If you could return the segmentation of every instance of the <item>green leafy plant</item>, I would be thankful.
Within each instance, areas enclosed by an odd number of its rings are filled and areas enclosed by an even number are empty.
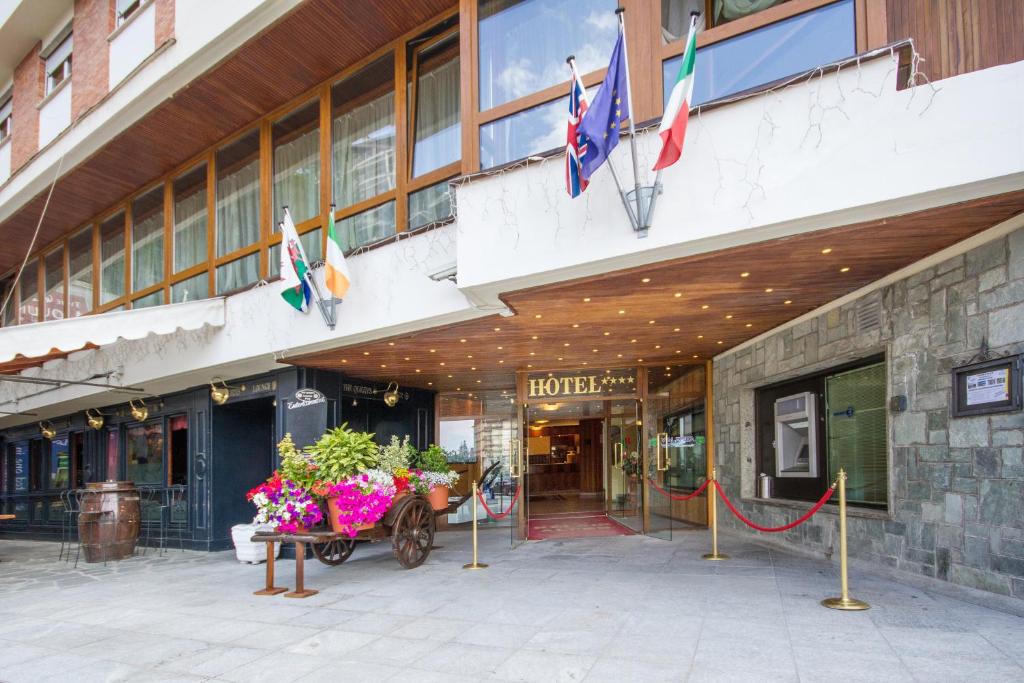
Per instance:
[[[280,457],[280,466],[278,470],[283,479],[292,481],[307,490],[312,489],[320,478],[318,465],[314,461],[312,455],[301,451],[296,448],[290,433],[286,433],[285,437],[279,442],[277,446]]]
[[[435,444],[431,444],[427,449],[416,454],[413,464],[416,467],[426,472],[446,472],[450,470],[447,453],[443,448]]]
[[[350,476],[367,470],[375,466],[378,456],[378,447],[373,440],[374,434],[349,430],[346,423],[324,433],[317,442],[304,450],[312,456],[313,463],[318,467],[317,478],[327,482],[337,483]]]
[[[380,447],[377,455],[376,466],[380,469],[392,473],[400,469],[406,469],[410,467],[411,461],[416,454],[416,449],[410,445],[410,437],[406,436],[404,440],[400,440],[397,436],[392,436],[389,444]]]

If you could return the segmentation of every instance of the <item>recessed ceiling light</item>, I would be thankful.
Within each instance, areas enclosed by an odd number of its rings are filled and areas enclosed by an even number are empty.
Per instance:
[[[699,339],[703,339],[704,337],[704,335],[698,335],[697,338]]]
[[[592,352],[597,353],[598,351],[598,349],[594,348],[596,349],[592,349]]]
[[[467,359],[471,359],[473,358],[473,354],[472,356],[471,354],[466,356]]]
[[[752,324],[751,323],[748,323],[744,326],[748,328],[752,327]]]
[[[371,354],[367,351],[364,351],[363,354],[364,356],[368,356]]]
[[[380,366],[381,368],[385,368],[388,366],[385,364],[381,364]]]
[[[675,353],[677,354],[681,354],[681,350],[676,350]]]
[[[566,342],[567,343],[563,343],[564,348],[565,347],[569,347],[570,345],[570,343]]]
[[[476,380],[476,383],[482,383],[482,381],[480,380]]]
[[[459,339],[460,343],[466,343],[467,340],[464,338]]]
[[[532,368],[533,366],[532,364],[528,364],[527,366],[528,368]]]
[[[578,328],[579,326],[579,324],[577,323],[575,323],[571,326],[574,328]]]
[[[620,310],[619,309],[618,314],[621,315],[625,314],[625,310]]]
[[[681,330],[681,328],[677,327],[672,329],[674,330],[672,331],[676,332],[680,332]]]
[[[505,348],[502,346],[498,346],[497,348],[498,350],[502,350]]]
[[[558,357],[557,361],[562,361],[565,359],[562,357]]]
[[[410,360],[410,357],[404,357],[405,362]]]
[[[583,366],[584,365],[588,364],[588,362],[586,361],[582,361]]]
[[[773,288],[767,288],[763,291],[765,291],[765,293],[770,293],[774,291]]]
[[[748,272],[742,272],[741,274],[740,272],[740,277],[745,278],[749,276],[751,274]]]
[[[792,303],[792,301],[790,300],[785,300],[784,303],[786,305],[788,305]]]
[[[636,340],[635,338],[630,340],[631,343],[635,343],[637,342],[637,338]]]
[[[677,292],[673,294],[675,298],[679,298],[682,297],[682,293],[681,292]]]
[[[624,355],[620,353],[618,354],[617,355],[618,358],[622,358],[623,356]]]
[[[692,358],[698,358],[699,355],[697,354],[693,354]]]
[[[590,297],[585,297],[584,299],[583,297],[583,302],[588,303],[592,300],[591,299]]]
[[[530,352],[529,355],[531,356],[535,356],[535,352]]]
[[[720,340],[716,342],[716,343],[720,345],[724,343],[722,340]]]
[[[603,334],[603,336],[609,336],[610,334],[610,332],[609,331],[605,331]]]
[[[844,273],[849,271],[850,269],[850,267],[844,267],[840,269],[840,272]]]
[[[542,318],[542,314],[535,314],[535,319],[539,319]]]
[[[416,369],[415,370],[416,373],[420,373],[422,371],[418,368]]]
[[[661,347],[661,345],[655,345],[655,349],[660,349]]]
[[[341,363],[347,363],[347,359],[342,359]]]
[[[709,308],[709,305],[705,304],[701,306],[702,310],[705,310]]]
[[[471,371],[475,371],[478,369],[475,367],[471,367]]]
[[[503,359],[498,361],[499,364],[503,364],[505,362]]]
[[[440,362],[439,366],[445,366],[445,362]]]
[[[647,277],[641,279],[642,283],[649,283],[651,280],[651,278]]]
[[[654,320],[649,320],[648,324],[655,324],[656,321]]]
[[[733,315],[732,314],[728,314],[724,317],[727,319],[732,319],[733,317]]]
[[[426,383],[429,385],[427,386],[432,386],[433,383],[431,382]]]
[[[500,327],[496,327],[492,329],[496,332],[500,332],[501,330],[501,328]]]
[[[643,359],[638,357],[637,362],[643,362]]]
[[[436,349],[429,349],[430,354],[431,353],[435,353],[436,351]]]
[[[832,248],[828,247],[821,250],[822,255],[823,254],[828,254],[832,252]]]
[[[532,335],[531,339],[536,340],[538,339],[538,336],[536,335]]]
[[[388,342],[389,347],[390,346],[394,346],[395,345],[394,342]]]

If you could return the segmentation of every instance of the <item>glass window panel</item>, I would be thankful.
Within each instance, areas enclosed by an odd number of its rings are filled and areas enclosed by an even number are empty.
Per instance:
[[[207,298],[209,295],[208,273],[204,272],[185,280],[171,285],[171,303],[179,303]]]
[[[162,305],[164,302],[164,294],[162,290],[159,290],[143,297],[136,299],[132,302],[132,309],[139,309]]]
[[[273,197],[274,212],[278,221],[283,217],[282,206],[288,205],[294,222],[298,223],[317,217],[320,211],[319,99],[315,99],[274,123],[272,127],[273,161],[274,166]]]
[[[67,488],[70,480],[70,461],[69,438],[65,436],[60,438],[56,438],[50,441],[49,489],[58,489]]]
[[[661,36],[663,45],[678,40],[684,39],[688,34],[692,12],[699,12],[703,15],[706,11],[705,0],[661,0]],[[704,23],[702,15],[698,20],[698,27]]]
[[[14,291],[15,285],[14,277],[10,277],[0,282],[0,306],[4,306],[2,322],[3,326],[9,326],[17,324],[17,304]]]
[[[164,189],[162,185],[154,188],[132,201],[132,291],[138,291],[151,286],[163,280],[164,262],[163,250],[164,238]]]
[[[43,315],[45,320],[58,320],[64,318],[64,252],[61,248],[52,252],[45,257],[44,278],[45,295]]]
[[[268,281],[272,281],[279,278],[280,274],[280,254],[281,244],[277,243],[269,247],[268,254]]]
[[[344,208],[395,188],[394,60],[392,54],[388,54],[332,88],[332,152],[333,196],[338,208]]]
[[[19,293],[18,320],[19,324],[33,323],[38,321],[39,313],[38,261],[32,260],[26,264],[19,281]]]
[[[448,220],[454,216],[453,206],[454,194],[449,192],[449,181],[445,181],[409,194],[409,211],[408,226],[410,230],[434,223]]]
[[[69,242],[68,317],[79,317],[92,309],[93,282],[93,232],[91,228],[86,228],[70,238]]]
[[[109,218],[100,225],[100,303],[104,304],[117,299],[125,294],[125,261],[124,238],[125,218],[123,210]]]
[[[216,291],[218,295],[242,289],[257,282],[259,278],[259,253],[257,252],[218,267],[216,271]]]
[[[207,198],[207,167],[204,163],[176,178],[173,182],[174,218],[173,239],[173,271],[179,272],[207,260],[207,225],[208,221]]]
[[[699,49],[696,61],[693,105],[697,105],[759,86],[829,63],[851,56],[855,53],[854,0],[841,1],[769,25]],[[663,61],[663,100],[667,103],[682,60],[681,56]]]
[[[844,468],[849,476],[846,487],[848,500],[857,504],[887,505],[888,476],[887,457],[886,368],[884,363],[873,365],[826,377],[827,424],[829,479],[835,477],[840,467]]]
[[[218,151],[216,158],[217,179],[216,232],[217,256],[223,256],[256,242],[259,238],[259,135],[257,129]]]
[[[718,25],[748,16],[782,3],[789,0],[713,0],[713,25]]]
[[[459,160],[461,156],[460,99],[460,86],[458,48],[458,35],[456,34],[418,55],[419,73],[416,91],[415,128],[413,156],[413,176],[416,177]]]
[[[309,263],[312,264],[323,259],[322,248],[321,229],[317,229],[301,234],[299,238],[304,250]],[[268,255],[268,279],[272,281],[280,277],[280,243],[271,245]]]
[[[575,53],[578,70],[583,74],[605,67],[617,36],[616,0],[482,0],[479,4],[479,72],[480,110],[484,111],[559,83],[568,81],[569,73],[565,60],[568,53]]]
[[[169,445],[171,480],[171,485],[188,485],[188,415],[177,415],[169,418],[168,423],[170,436]],[[187,521],[187,500],[176,498],[172,503],[171,517],[173,521]]]
[[[338,224],[338,235],[344,252],[348,252],[362,246],[369,245],[387,238],[395,234],[395,201],[390,201],[383,205],[341,220]]]
[[[138,484],[161,485],[165,483],[164,460],[164,432],[162,419],[148,422],[127,427],[125,431],[126,459],[126,467],[125,478]]]
[[[480,146],[481,168],[487,169],[555,149],[564,149],[566,130],[567,96],[522,111],[480,126]],[[587,89],[588,97],[592,99],[599,87]]]

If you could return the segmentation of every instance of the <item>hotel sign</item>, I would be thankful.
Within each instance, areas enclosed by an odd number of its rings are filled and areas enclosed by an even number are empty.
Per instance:
[[[577,397],[598,397],[602,395],[635,393],[637,384],[635,368],[621,368],[623,369],[538,373],[527,375],[527,399],[543,399]]]

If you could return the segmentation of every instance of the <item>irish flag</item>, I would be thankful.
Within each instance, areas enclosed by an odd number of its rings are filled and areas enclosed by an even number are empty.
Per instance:
[[[696,25],[697,17],[693,15],[682,63],[659,129],[663,144],[658,158],[653,168],[655,172],[671,165],[680,159],[684,141],[694,86],[694,76],[696,45]]]
[[[325,284],[336,299],[343,299],[349,288],[351,278],[340,242],[336,230],[334,216],[334,206],[332,205],[329,218],[327,237],[327,252],[325,268]]]
[[[284,219],[280,225],[282,232],[282,240],[280,252],[280,262],[281,294],[285,301],[301,312],[306,312],[311,298],[310,286],[307,277],[308,265],[302,245],[289,212],[285,207],[284,214]]]

